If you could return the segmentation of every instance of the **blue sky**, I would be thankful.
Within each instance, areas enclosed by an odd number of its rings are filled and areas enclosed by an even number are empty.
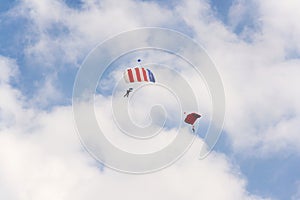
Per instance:
[[[264,197],[272,197],[275,199],[286,199],[291,197],[298,189],[296,184],[299,179],[300,174],[298,169],[299,163],[299,155],[295,154],[291,154],[279,153],[275,156],[264,158],[250,157],[239,154],[233,153],[230,147],[230,141],[226,135],[222,134],[215,148],[216,151],[224,152],[225,153],[238,164],[244,176],[246,176],[248,180],[248,190],[256,194],[258,194]]]
[[[229,163],[240,171],[241,179],[246,181],[245,192],[262,198],[279,199],[299,199],[300,173],[298,169],[300,165],[299,132],[299,97],[292,86],[300,83],[297,78],[300,50],[298,35],[300,30],[297,20],[299,15],[295,8],[300,8],[298,3],[292,0],[287,3],[264,3],[253,0],[248,2],[242,0],[218,1],[184,1],[126,1],[117,9],[113,3],[93,1],[70,0],[39,3],[33,0],[20,1],[0,0],[0,58],[4,60],[13,60],[19,71],[18,75],[6,75],[15,77],[8,83],[12,94],[15,88],[22,95],[15,97],[16,105],[20,105],[20,110],[6,110],[6,103],[0,105],[0,117],[6,113],[22,112],[27,113],[26,109],[32,109],[33,115],[39,116],[46,112],[51,114],[72,106],[72,91],[77,72],[86,55],[99,43],[110,36],[135,28],[146,26],[154,26],[170,28],[191,36],[194,40],[203,45],[216,64],[225,86],[227,115],[223,133],[215,148],[215,152],[225,156]],[[14,128],[1,124],[0,131],[23,130],[23,125],[16,124]],[[288,112],[293,112],[291,119],[284,119]],[[0,186],[6,183],[6,179],[1,180],[1,169],[0,171]],[[19,187],[7,181],[12,190]],[[157,14],[147,14],[147,9]],[[135,14],[136,8],[140,8],[140,13]],[[5,195],[0,188],[0,197]],[[1,162],[5,162],[4,157],[0,157]],[[280,97],[274,99],[280,92]],[[278,8],[282,8],[279,13]]]

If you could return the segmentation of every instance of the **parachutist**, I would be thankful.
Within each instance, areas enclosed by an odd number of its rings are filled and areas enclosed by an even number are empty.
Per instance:
[[[126,95],[125,93],[124,97],[129,97],[129,93],[133,91],[133,90],[134,89],[130,88],[126,91]]]
[[[195,133],[195,131],[194,124],[197,119],[201,117],[201,115],[196,113],[191,113],[187,115],[184,121],[187,123],[192,125],[192,132]]]

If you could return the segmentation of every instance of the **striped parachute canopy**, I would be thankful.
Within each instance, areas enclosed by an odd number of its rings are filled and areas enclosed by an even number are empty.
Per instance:
[[[124,78],[127,83],[142,82],[151,82],[155,83],[155,78],[152,72],[148,69],[146,69],[142,67],[137,67],[133,68],[128,68],[125,72],[124,74]]]

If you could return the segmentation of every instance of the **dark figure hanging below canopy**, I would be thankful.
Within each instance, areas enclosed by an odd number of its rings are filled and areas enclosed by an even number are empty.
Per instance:
[[[129,88],[126,92],[127,93],[123,96],[125,97],[129,97],[129,93],[133,91],[133,88]]]
[[[187,123],[192,125],[192,129],[193,133],[195,132],[194,123],[195,123],[197,119],[201,117],[201,115],[196,113],[191,113],[187,115],[184,121]]]

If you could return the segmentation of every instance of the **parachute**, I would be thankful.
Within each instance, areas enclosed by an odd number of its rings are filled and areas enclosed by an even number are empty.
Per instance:
[[[128,68],[124,73],[124,79],[126,83],[143,82],[150,82],[155,83],[155,78],[151,70],[143,68],[144,67],[137,67],[133,68]]]
[[[126,83],[133,83],[144,82],[155,83],[155,79],[154,75],[151,70],[145,68],[140,66],[141,67],[127,68],[123,75],[123,77]],[[125,97],[129,97],[129,93],[133,91],[133,88],[129,88],[126,92],[124,96]],[[136,61],[141,62],[141,58]]]
[[[202,116],[196,113],[191,113],[187,115],[184,121],[189,124],[194,125],[194,124],[197,119],[201,117]]]

